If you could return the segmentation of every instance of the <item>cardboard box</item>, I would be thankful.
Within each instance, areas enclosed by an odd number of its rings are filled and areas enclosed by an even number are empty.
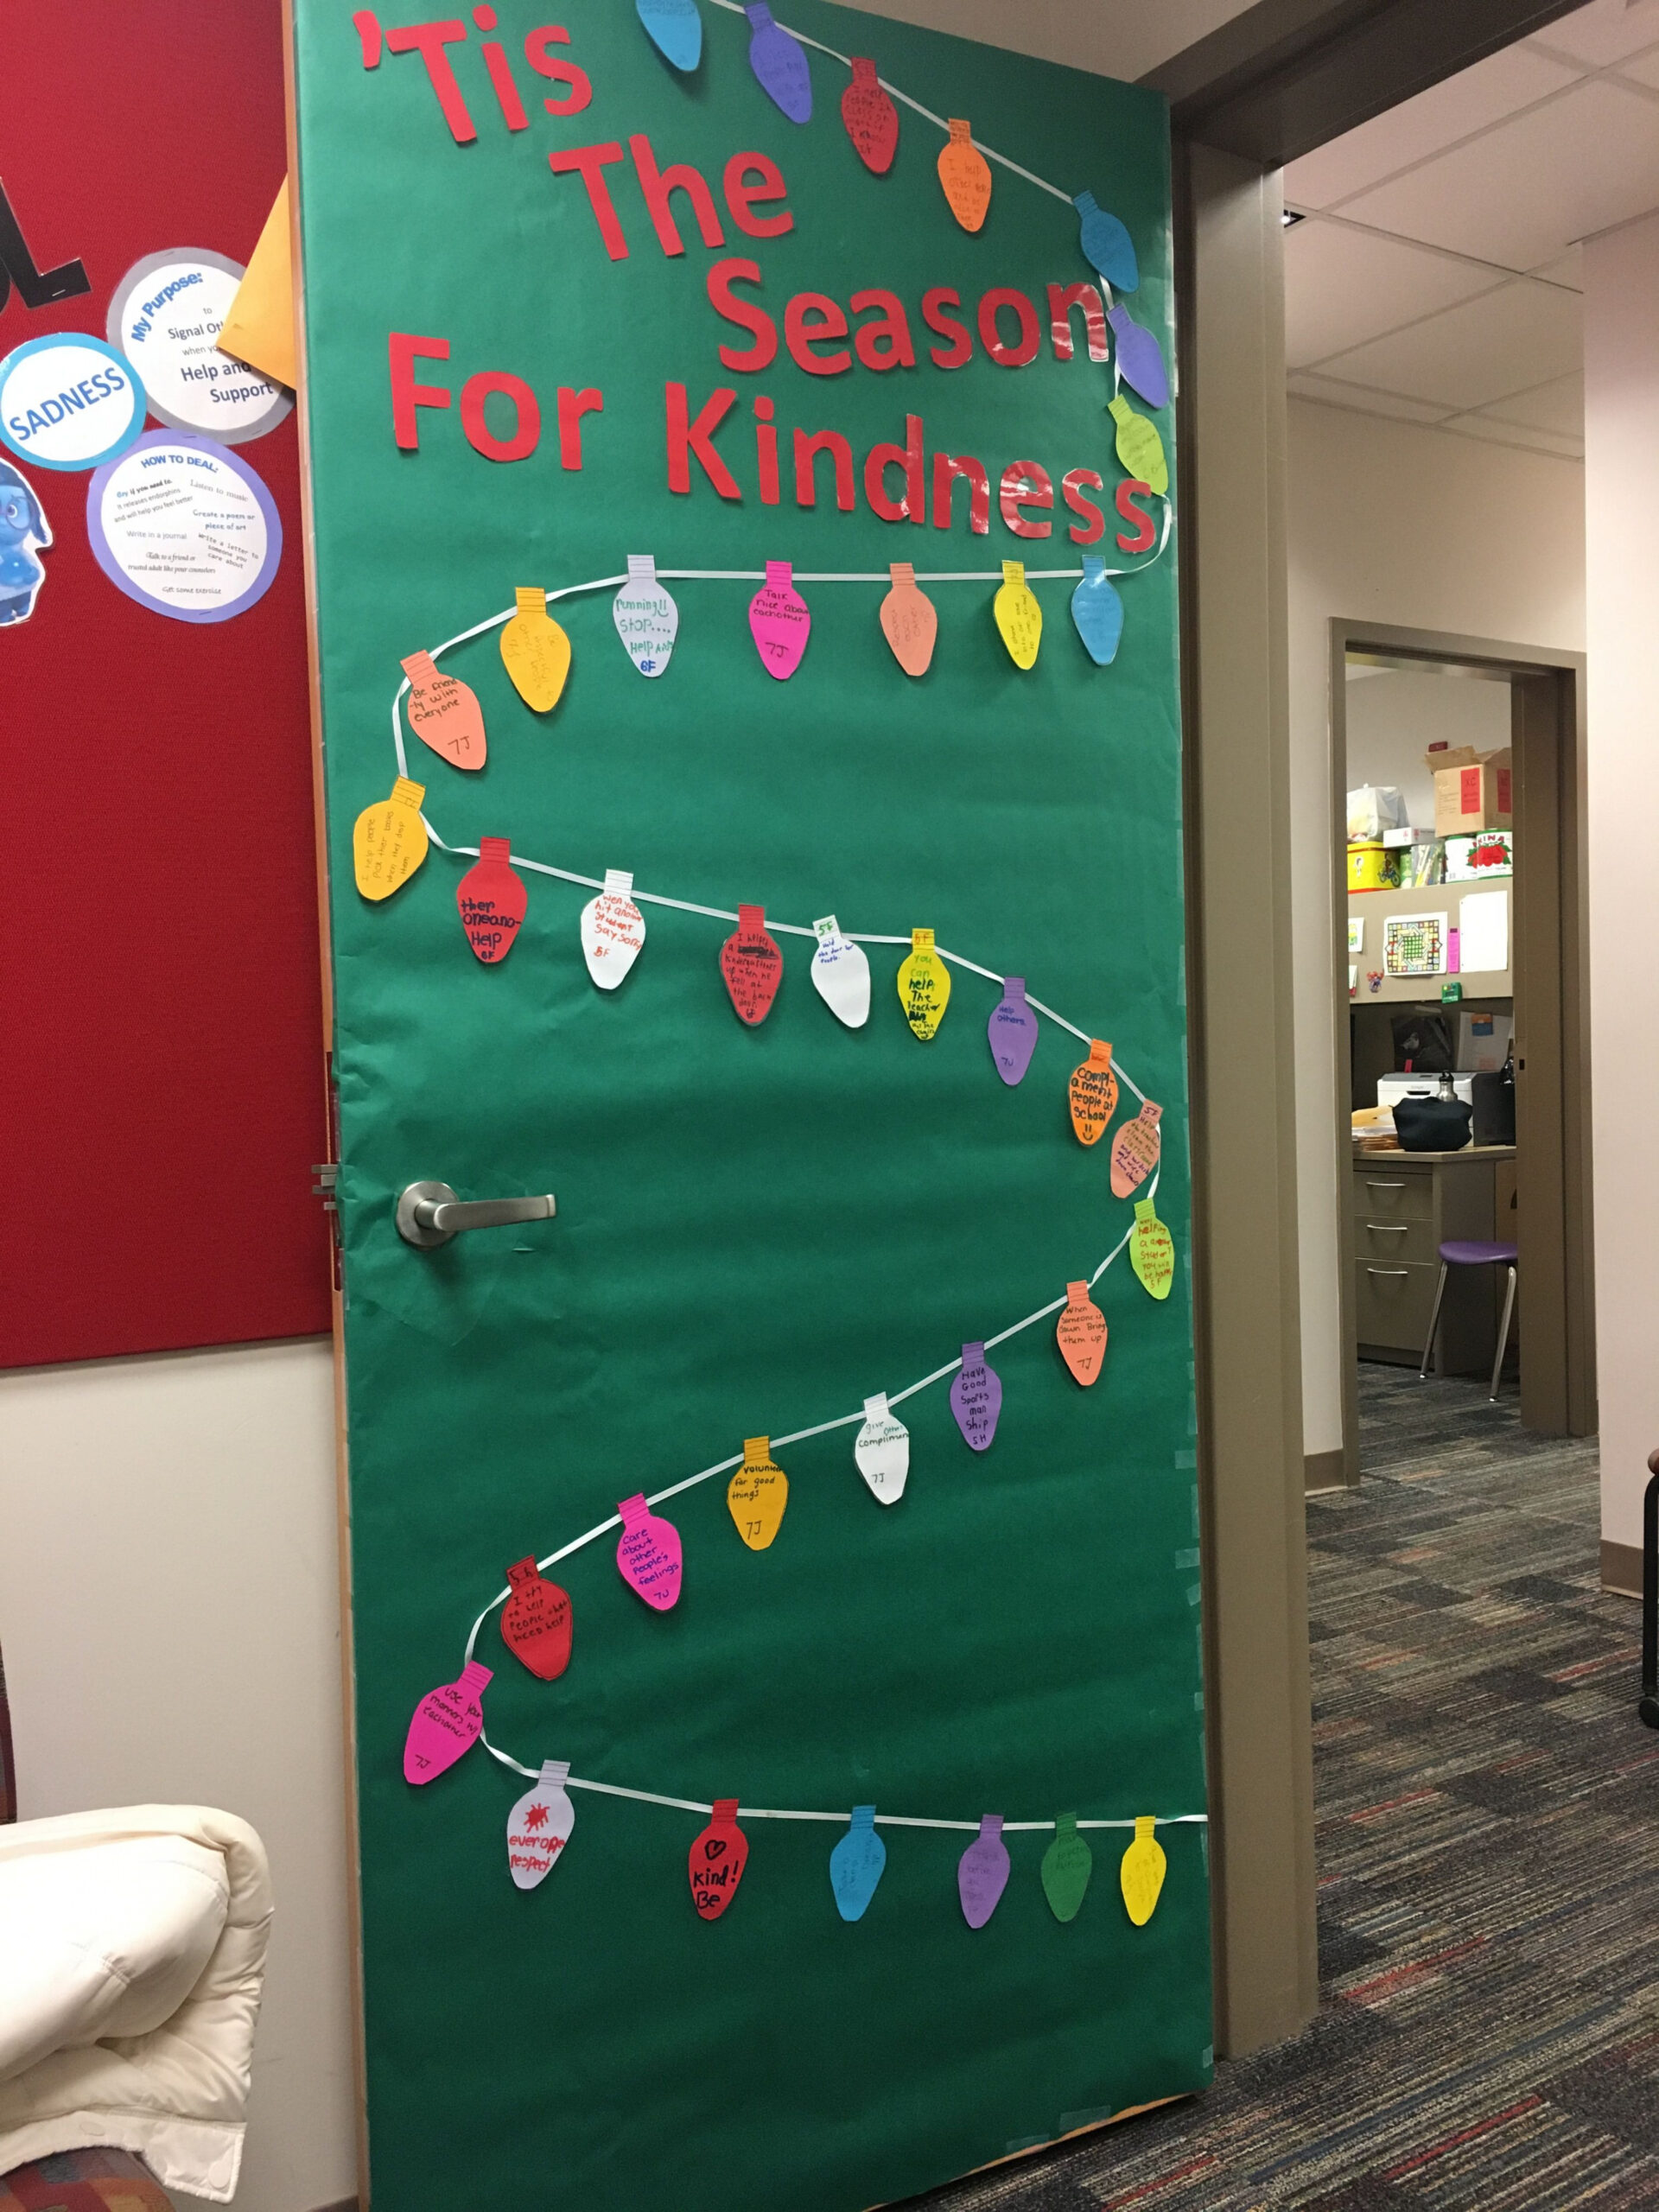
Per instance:
[[[1445,880],[1453,882],[1477,880],[1488,877],[1510,875],[1513,872],[1513,831],[1492,830],[1469,836],[1449,837],[1445,841],[1446,866]]]
[[[1469,747],[1432,751],[1424,757],[1433,775],[1435,793],[1435,836],[1441,837],[1512,827],[1511,752],[1508,747],[1484,755]]]

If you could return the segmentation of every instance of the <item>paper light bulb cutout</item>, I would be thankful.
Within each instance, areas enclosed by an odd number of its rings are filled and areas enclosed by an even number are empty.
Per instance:
[[[890,563],[891,587],[880,608],[880,619],[884,635],[901,668],[912,678],[925,675],[931,663],[938,633],[938,610],[915,583],[913,564],[907,563]]]
[[[983,1815],[978,1834],[958,1861],[958,1891],[963,1911],[969,1927],[977,1929],[988,1923],[1006,1888],[1010,1872],[1009,1855],[1001,1838],[1002,1815]]]
[[[891,167],[898,143],[899,120],[897,110],[878,76],[873,58],[851,56],[852,79],[841,98],[841,114],[849,138],[865,166],[874,174],[885,175]]]
[[[972,142],[970,124],[965,119],[948,118],[949,139],[938,157],[938,171],[948,205],[960,226],[970,232],[979,232],[987,217],[992,190],[992,175],[987,162]]]
[[[988,1026],[988,1037],[995,1065],[1002,1081],[1010,1087],[1019,1084],[1027,1073],[1038,1040],[1039,1021],[1027,1001],[1024,978],[1010,976],[1004,980],[1003,995],[991,1013]]]
[[[912,951],[899,966],[897,980],[898,992],[908,1025],[919,1041],[931,1041],[943,1021],[950,994],[951,981],[948,967],[936,950],[931,929],[914,929],[912,934]]]
[[[1169,404],[1170,390],[1161,346],[1154,334],[1135,321],[1125,307],[1116,302],[1109,308],[1107,317],[1116,340],[1116,366],[1118,376],[1151,407],[1162,410]]]
[[[1116,215],[1100,208],[1091,191],[1075,195],[1074,203],[1080,215],[1079,240],[1085,258],[1111,286],[1124,292],[1138,289],[1138,264],[1133,241],[1125,226]]]
[[[417,1704],[408,1732],[404,1755],[404,1777],[413,1784],[425,1784],[449,1768],[468,1750],[482,1731],[481,1695],[492,1678],[492,1670],[475,1661],[468,1661],[455,1681],[432,1689]]]
[[[1156,1907],[1166,1871],[1166,1856],[1155,1837],[1155,1820],[1150,1816],[1137,1816],[1135,1836],[1124,1853],[1120,1867],[1120,1887],[1130,1920],[1136,1927],[1146,1925]]]
[[[1118,652],[1124,621],[1123,602],[1100,556],[1083,555],[1084,576],[1072,593],[1071,608],[1075,626],[1089,654],[1097,666],[1110,665]]]
[[[480,858],[459,882],[456,896],[457,906],[467,940],[477,958],[486,965],[501,962],[512,949],[527,909],[527,887],[510,863],[510,842],[504,838],[480,837]]]
[[[1168,467],[1161,439],[1154,424],[1134,410],[1120,393],[1109,401],[1107,410],[1116,423],[1116,448],[1119,460],[1132,478],[1145,483],[1154,494],[1166,495],[1169,483]]]
[[[512,683],[527,705],[538,713],[548,713],[556,706],[563,690],[570,665],[571,648],[567,632],[547,612],[545,594],[537,588],[518,588],[515,594],[517,611],[503,627],[499,639],[500,654]]]
[[[772,100],[790,120],[803,124],[810,121],[812,111],[812,89],[807,54],[798,41],[776,24],[768,4],[750,4],[744,10],[753,29],[748,57],[755,77]]]
[[[1074,1919],[1081,1909],[1092,1872],[1092,1855],[1089,1845],[1077,1830],[1076,1814],[1065,1814],[1057,1818],[1055,1838],[1045,1853],[1039,1873],[1046,1897],[1057,1920],[1065,1924]]]
[[[580,943],[590,978],[601,989],[615,989],[630,971],[645,940],[645,919],[632,896],[632,874],[619,870],[607,870],[604,889],[584,906],[580,916]]]
[[[486,741],[480,703],[468,685],[439,670],[429,653],[418,652],[405,658],[401,664],[410,685],[405,712],[411,728],[430,749],[457,767],[472,772],[483,768],[486,755]]]
[[[865,1419],[854,1442],[855,1459],[860,1472],[875,1499],[884,1505],[892,1505],[902,1496],[907,1478],[910,1447],[909,1431],[891,1411],[886,1394],[877,1394],[864,1402]]]
[[[874,1827],[874,1807],[869,1805],[853,1808],[847,1833],[838,1840],[830,1855],[830,1875],[836,1909],[844,1923],[855,1923],[863,1917],[879,1884],[887,1859],[885,1844]]]
[[[1084,1388],[1092,1385],[1100,1374],[1107,1346],[1108,1329],[1104,1316],[1091,1300],[1088,1281],[1083,1280],[1067,1284],[1067,1300],[1057,1319],[1056,1338],[1060,1352],[1076,1381]]]
[[[401,887],[423,862],[429,849],[428,834],[421,813],[425,787],[408,779],[398,778],[388,798],[373,804],[361,810],[353,827],[354,880],[361,895],[372,901],[383,900]]]
[[[747,1026],[757,1027],[769,1014],[782,978],[783,963],[779,949],[765,927],[764,907],[740,905],[738,929],[722,947],[720,957],[721,972],[734,1009]]]
[[[656,47],[673,67],[685,73],[696,69],[701,57],[702,24],[696,0],[635,0],[638,17]]]
[[[569,1762],[548,1760],[533,1788],[515,1802],[508,1816],[506,1829],[508,1866],[512,1880],[520,1890],[531,1890],[547,1877],[569,1840],[574,1827],[574,1808],[564,1785]]]
[[[1105,1132],[1115,1110],[1118,1096],[1117,1077],[1111,1065],[1109,1042],[1091,1039],[1089,1058],[1074,1070],[1069,1082],[1069,1103],[1073,1129],[1080,1143],[1092,1147]]]
[[[665,671],[677,639],[679,617],[677,607],[669,592],[657,579],[652,555],[627,555],[628,581],[619,589],[612,603],[613,618],[620,641],[640,675],[657,678]]]
[[[676,1528],[650,1510],[644,1494],[637,1494],[618,1504],[624,1529],[617,1548],[617,1566],[623,1579],[653,1610],[663,1611],[673,1607],[681,1592],[683,1568],[682,1541]]]
[[[959,1370],[952,1381],[949,1395],[951,1412],[966,1442],[977,1452],[988,1449],[995,1433],[1002,1402],[1002,1386],[1000,1377],[986,1363],[983,1343],[963,1344]]]
[[[1039,645],[1042,624],[1041,607],[1025,580],[1024,564],[1006,560],[1002,564],[1003,582],[994,598],[993,611],[997,629],[1011,658],[1020,670],[1028,671],[1035,663]]]
[[[768,561],[766,565],[766,581],[751,601],[749,613],[750,628],[763,665],[774,678],[783,681],[793,675],[802,661],[810,636],[811,618],[805,602],[792,588],[791,563]]]
[[[739,1802],[736,1798],[715,1802],[710,1821],[692,1844],[689,1858],[689,1874],[692,1899],[701,1920],[716,1920],[727,1909],[735,1894],[746,1866],[750,1846],[736,1821]]]
[[[814,921],[817,942],[811,966],[812,982],[825,1003],[843,1025],[854,1029],[863,1027],[868,1020],[871,994],[870,966],[862,948],[842,935],[834,915]]]
[[[786,1509],[789,1486],[785,1472],[772,1460],[768,1437],[746,1439],[743,1463],[730,1478],[727,1496],[728,1510],[741,1540],[751,1551],[768,1548],[779,1533]]]
[[[1151,1197],[1135,1202],[1135,1217],[1129,1244],[1129,1255],[1134,1272],[1150,1296],[1160,1300],[1166,1299],[1172,1287],[1175,1262],[1174,1244],[1168,1228],[1156,1217],[1154,1198]]]
[[[507,1567],[510,1594],[503,1610],[499,1630],[504,1642],[532,1675],[543,1681],[553,1681],[563,1673],[570,1660],[573,1630],[573,1611],[569,1592],[541,1574],[534,1557],[528,1557]]]
[[[1160,1153],[1160,1107],[1149,1101],[1143,1103],[1138,1116],[1121,1126],[1110,1154],[1110,1179],[1114,1196],[1129,1197],[1158,1164]]]

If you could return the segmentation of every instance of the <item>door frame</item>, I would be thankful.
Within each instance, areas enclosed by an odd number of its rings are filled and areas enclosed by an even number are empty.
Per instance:
[[[1354,1234],[1347,1193],[1351,1154],[1348,1104],[1351,1086],[1346,944],[1338,923],[1346,911],[1347,658],[1357,652],[1430,664],[1458,663],[1510,678],[1516,869],[1511,880],[1516,1086],[1516,1198],[1529,1250],[1517,1289],[1522,1338],[1528,1348],[1520,1385],[1522,1425],[1542,1434],[1583,1435],[1596,1432],[1586,849],[1585,655],[1580,653],[1333,616],[1328,623],[1332,913],[1332,936],[1339,1303],[1342,1346],[1343,1486],[1359,1484]]]

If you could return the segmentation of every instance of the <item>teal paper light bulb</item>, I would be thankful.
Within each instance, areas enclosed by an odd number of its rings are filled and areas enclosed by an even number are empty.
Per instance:
[[[1093,194],[1086,191],[1075,196],[1074,203],[1080,215],[1080,243],[1086,259],[1110,285],[1122,291],[1137,290],[1139,283],[1138,263],[1134,245],[1127,228],[1116,216],[1099,207]]]
[[[848,1829],[832,1851],[829,1869],[836,1908],[844,1923],[860,1921],[869,1905],[886,1866],[886,1846],[874,1827],[874,1806],[868,1805],[853,1808]]]
[[[664,58],[677,70],[687,73],[696,69],[701,57],[702,27],[697,0],[636,0],[636,11],[645,29]]]
[[[1075,626],[1091,658],[1099,666],[1110,665],[1117,654],[1124,622],[1124,606],[1101,556],[1086,553],[1083,556],[1084,576],[1072,593],[1071,609]]]

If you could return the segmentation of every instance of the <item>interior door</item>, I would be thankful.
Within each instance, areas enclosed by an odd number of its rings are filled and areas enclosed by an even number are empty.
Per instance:
[[[531,2183],[587,2212],[838,2212],[895,2197],[1207,2079],[1211,2030],[1191,1325],[1173,448],[1168,139],[1162,103],[1133,89],[806,0],[785,11],[600,0],[556,26],[516,3],[406,28],[296,0],[295,55],[309,466],[338,1076],[369,2141],[377,2212],[453,2211]],[[485,1227],[465,1205],[555,1197]]]

